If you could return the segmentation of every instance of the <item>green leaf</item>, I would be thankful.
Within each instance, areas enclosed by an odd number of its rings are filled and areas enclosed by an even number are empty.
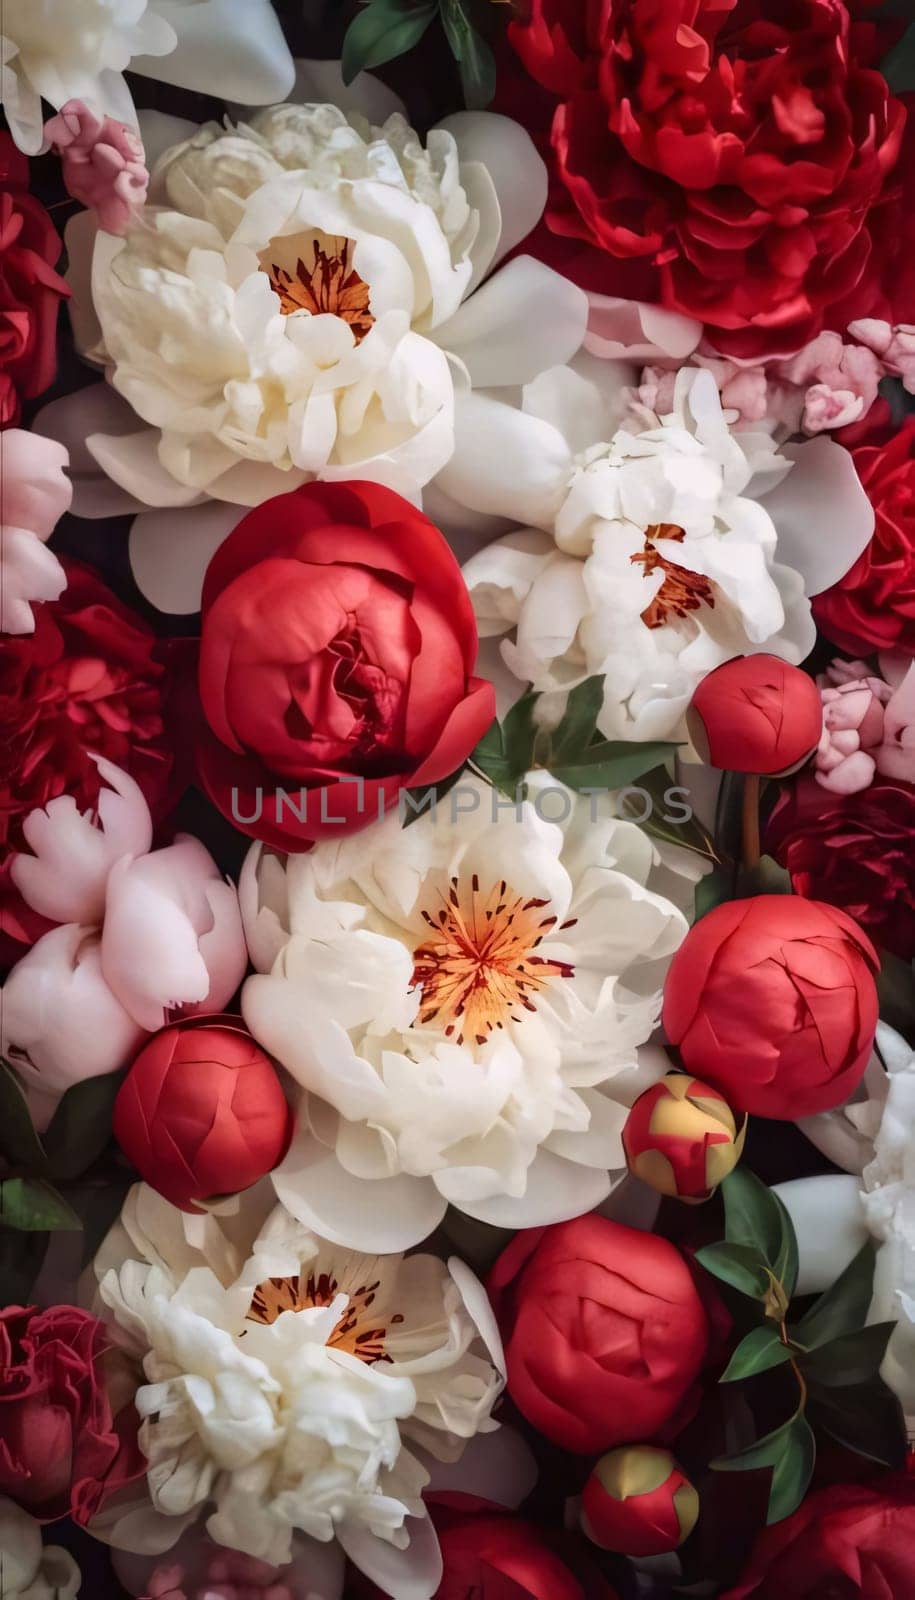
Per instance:
[[[725,1237],[728,1242],[756,1248],[782,1287],[789,1301],[796,1285],[798,1268],[797,1240],[791,1220],[782,1202],[749,1168],[740,1165],[720,1185],[725,1207]]]
[[[82,1225],[79,1218],[62,1196],[48,1183],[36,1178],[12,1178],[0,1180],[0,1222],[5,1227],[29,1232],[52,1231],[79,1231]]]
[[[463,765],[450,775],[436,784],[408,789],[402,792],[400,811],[402,829],[411,826],[421,815],[430,814],[458,782],[465,769]]]
[[[713,1469],[721,1471],[743,1471],[772,1467],[772,1477],[767,1518],[768,1525],[781,1521],[798,1507],[809,1485],[816,1459],[816,1448],[814,1435],[804,1416],[798,1412],[789,1421],[737,1455],[717,1458],[711,1462]]]
[[[679,747],[675,744],[666,742],[636,743],[629,741],[602,741],[586,749],[572,762],[554,765],[550,768],[555,778],[575,790],[588,789],[613,790],[628,786],[647,773],[653,770]]]
[[[352,22],[344,39],[342,53],[342,73],[344,83],[349,86],[361,71],[374,68],[406,53],[416,45],[425,33],[438,10],[437,0],[373,0]]]
[[[764,1299],[770,1288],[770,1278],[764,1261],[757,1250],[748,1245],[721,1243],[702,1247],[695,1252],[696,1258],[704,1268],[725,1283],[754,1299]]]
[[[894,93],[900,93],[915,89],[915,23],[913,23],[881,63],[880,70]]]
[[[791,1349],[783,1343],[775,1326],[768,1325],[751,1330],[738,1344],[720,1381],[733,1382],[770,1370],[789,1361],[793,1353]]]
[[[798,1342],[808,1350],[814,1350],[848,1333],[855,1333],[864,1327],[873,1294],[873,1281],[876,1252],[874,1244],[868,1240],[836,1281],[819,1297],[793,1331]]]
[[[727,869],[720,867],[702,877],[696,886],[694,904],[694,921],[698,921],[703,916],[716,907],[732,898],[732,873]]]
[[[590,677],[569,692],[565,714],[552,736],[550,762],[551,767],[565,759],[576,755],[590,746],[595,734],[597,719],[602,708],[605,678],[603,674]]]
[[[734,898],[748,898],[756,895],[789,894],[793,892],[789,873],[770,856],[764,854],[752,868],[740,866],[737,873]]]
[[[523,780],[533,763],[533,750],[537,729],[533,718],[538,695],[528,692],[512,706],[501,725],[495,721],[471,753],[470,761],[495,787],[512,799],[518,796]]]
[[[45,1155],[41,1141],[35,1131],[27,1103],[18,1082],[14,1068],[5,1058],[0,1058],[0,1154],[11,1166],[41,1173],[46,1169]]]
[[[907,1450],[906,1425],[901,1405],[894,1393],[879,1379],[866,1384],[834,1388],[811,1385],[806,1411],[815,1428],[821,1429],[846,1448],[857,1454],[891,1468],[900,1469],[905,1465]]]
[[[806,1379],[827,1387],[847,1387],[869,1382],[878,1376],[889,1339],[896,1326],[896,1322],[882,1322],[841,1336],[817,1347],[810,1355],[802,1358],[802,1369]]]
[[[467,16],[459,0],[442,0],[441,12],[444,29],[450,48],[459,66],[465,102],[469,110],[485,109],[494,98],[496,87],[496,63],[492,50]]]
[[[640,777],[639,786],[653,801],[650,816],[644,818],[636,796],[624,798],[620,807],[621,815],[630,814],[651,837],[691,850],[713,861],[717,859],[714,843],[709,833],[692,812],[689,802],[689,792],[685,785],[675,783],[665,765]]]
[[[49,1174],[56,1182],[67,1182],[81,1176],[100,1156],[111,1139],[114,1102],[122,1080],[122,1073],[113,1073],[88,1079],[74,1085],[62,1097],[44,1137]]]

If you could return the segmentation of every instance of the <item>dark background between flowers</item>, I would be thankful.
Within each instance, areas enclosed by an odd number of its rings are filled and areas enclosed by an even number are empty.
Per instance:
[[[688,1544],[690,1593],[711,1594],[735,1577],[754,1533],[764,1521],[768,1488],[763,1475],[714,1474],[714,1494],[705,1493],[699,1528]],[[123,602],[143,616],[160,636],[194,637],[199,618],[165,616],[147,603],[134,584],[127,553],[129,517],[87,521],[67,515],[50,540],[51,548],[91,565]],[[441,30],[433,27],[411,53],[377,72],[404,100],[410,120],[420,132],[464,105],[458,71]],[[355,0],[272,0],[295,57],[338,58],[346,28],[360,9]],[[570,1455],[533,1432],[505,1401],[502,1414],[524,1430],[538,1456],[540,1482],[522,1511],[543,1526],[563,1526],[565,1500],[580,1491],[591,1464],[589,1459]],[[837,1170],[790,1124],[751,1120],[744,1160],[767,1184]],[[201,837],[223,870],[236,877],[248,844],[193,787],[186,793],[157,842],[165,842],[181,829]],[[66,1521],[47,1529],[47,1540],[68,1547],[84,1574],[79,1600],[126,1600],[126,1593],[113,1574],[107,1548]],[[223,102],[128,73],[135,104],[202,122],[224,116]],[[722,1206],[715,1200],[696,1209],[665,1201],[656,1226],[665,1236],[694,1248],[723,1236]],[[97,380],[75,353],[65,312],[61,317],[58,340],[58,376],[54,387],[25,414],[23,426],[47,403]],[[722,1433],[723,1421],[717,1386],[712,1381],[698,1416],[678,1441],[678,1455],[688,1472],[693,1454],[697,1462],[709,1459],[709,1436]],[[65,197],[57,159],[48,155],[31,162],[31,189],[49,208],[60,233],[77,206]],[[629,1564],[608,1557],[604,1565],[622,1600],[633,1600],[637,1594],[658,1600],[671,1592],[669,1579],[637,1577]],[[483,1272],[500,1244],[494,1232],[477,1225],[454,1244]],[[815,1482],[870,1475],[861,1458],[843,1457],[841,1464],[820,1460]],[[357,1600],[357,1586],[346,1590],[346,1600]],[[701,1474],[699,1488],[706,1488],[707,1475]]]

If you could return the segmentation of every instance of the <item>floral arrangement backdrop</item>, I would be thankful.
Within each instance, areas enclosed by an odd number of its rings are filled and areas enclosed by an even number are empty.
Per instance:
[[[915,865],[915,23],[905,0],[2,0],[0,46],[0,1600],[632,1600],[685,1594],[740,1600],[895,1600],[915,1592]]]

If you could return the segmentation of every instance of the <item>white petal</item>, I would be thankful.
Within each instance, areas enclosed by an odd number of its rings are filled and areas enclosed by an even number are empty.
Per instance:
[[[465,1307],[476,1327],[497,1370],[506,1377],[506,1366],[503,1344],[495,1315],[484,1286],[466,1263],[457,1256],[451,1256],[447,1263],[449,1271],[460,1293]]]
[[[529,384],[544,370],[560,366],[572,358],[580,347],[587,322],[587,296],[580,289],[534,258],[523,256],[510,261],[477,289],[436,333],[436,341],[462,361],[475,387],[493,387]]]
[[[398,1600],[431,1600],[440,1586],[443,1567],[437,1536],[429,1518],[406,1518],[405,1526],[410,1533],[410,1544],[403,1550],[375,1536],[366,1527],[342,1525],[338,1531],[339,1542],[349,1559],[387,1595],[396,1596]]]
[[[540,219],[546,204],[548,187],[547,170],[528,133],[512,119],[490,112],[464,111],[449,116],[438,125],[451,133],[457,141],[461,162],[478,162],[486,168],[495,186],[501,212],[502,224],[501,236],[493,265],[524,240]]]
[[[436,483],[457,502],[481,513],[506,517],[538,527],[549,528],[560,505],[571,466],[571,453],[562,435],[554,427],[486,395],[472,393],[455,395],[455,450],[451,461],[439,472]]]
[[[90,353],[101,343],[101,329],[92,299],[91,284],[92,261],[99,229],[96,211],[89,209],[76,212],[69,220],[64,228],[64,239],[67,256],[66,280],[71,291],[67,309],[76,348],[85,359],[92,360]]]
[[[361,71],[349,85],[343,84],[340,60],[299,59],[295,63],[296,74],[294,87],[287,98],[294,104],[331,103],[347,113],[356,112],[367,118],[373,125],[382,126],[392,114],[405,115],[406,109],[403,102],[387,85],[370,73]]]
[[[435,1230],[447,1207],[430,1180],[401,1176],[380,1180],[360,1180],[345,1172],[333,1153],[317,1143],[305,1130],[299,1132],[282,1164],[272,1174],[277,1196],[295,1218],[333,1243],[370,1253],[400,1252],[420,1243]]]
[[[115,484],[132,497],[131,509],[151,507],[185,507],[202,503],[207,497],[196,489],[179,483],[161,464],[158,451],[160,432],[157,428],[145,428],[128,434],[114,435],[98,432],[85,437],[86,447],[92,457]]]
[[[823,435],[807,442],[783,447],[783,454],[795,463],[785,479],[764,497],[764,504],[778,531],[777,559],[802,574],[808,597],[817,594],[843,578],[866,547],[874,531],[875,514],[857,474],[851,454],[845,448]]]
[[[122,857],[146,854],[152,842],[152,820],[143,794],[133,777],[103,758],[94,757],[102,782],[110,786],[100,788],[97,809],[98,825],[89,814],[80,813],[72,796],[64,794],[28,814],[22,829],[31,854],[22,851],[13,858],[10,875],[28,905],[52,921],[80,923],[87,926],[103,922],[106,885],[111,866]]]
[[[71,479],[74,491],[72,509],[75,516],[96,519],[137,513],[146,509],[144,502],[111,481],[87,447],[88,433],[127,434],[136,429],[137,418],[129,406],[107,383],[97,381],[42,408],[32,423],[33,432],[58,442],[69,451]]]
[[[151,108],[138,111],[138,125],[143,142],[147,167],[152,170],[166,151],[194,136],[200,127],[196,122]]]
[[[295,68],[278,19],[269,0],[246,0],[242,6],[234,0],[156,0],[156,12],[171,25],[178,37],[177,47],[166,57],[137,56],[131,60],[131,70],[180,88],[189,89],[248,105],[263,105],[281,101],[289,94],[294,82]]]
[[[593,1209],[607,1196],[612,1185],[606,1170],[586,1167],[566,1161],[541,1148],[527,1173],[527,1192],[522,1198],[499,1197],[472,1203],[461,1201],[461,1209],[474,1218],[497,1227],[517,1229],[542,1226],[570,1219]],[[447,1191],[449,1174],[441,1173],[435,1180],[442,1193]]]
[[[139,589],[146,599],[164,614],[187,615],[199,611],[204,576],[210,559],[246,513],[244,508],[219,502],[209,502],[198,506],[175,510],[147,512],[136,517],[130,530],[129,549],[131,568]]]
[[[450,1463],[438,1461],[430,1455],[422,1457],[431,1475],[427,1493],[463,1493],[491,1501],[510,1510],[516,1510],[536,1486],[538,1474],[536,1458],[523,1436],[510,1426],[502,1425],[495,1432],[477,1434],[467,1442],[458,1460]]]
[[[803,1295],[821,1292],[834,1282],[869,1237],[860,1198],[860,1181],[852,1175],[830,1175],[798,1179],[774,1186],[774,1191],[788,1210],[797,1235],[800,1262],[797,1292]]]
[[[702,324],[690,318],[662,307],[591,292],[589,296],[590,312],[584,348],[602,359],[627,360],[644,364],[665,357],[681,362],[691,356],[702,336]]]

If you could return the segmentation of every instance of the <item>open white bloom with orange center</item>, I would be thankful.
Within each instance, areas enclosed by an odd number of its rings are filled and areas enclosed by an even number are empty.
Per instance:
[[[295,69],[271,0],[128,0],[4,0],[0,14],[0,99],[15,143],[28,155],[39,153],[43,140],[43,100],[58,109],[73,97],[86,100],[98,112],[129,123],[136,121],[132,98],[122,73],[128,69],[172,84],[257,105],[274,100],[288,92]]]
[[[515,807],[483,782],[467,775],[438,807],[403,829],[396,814],[345,840],[321,842],[307,854],[281,859],[254,846],[243,871],[239,895],[256,974],[244,986],[241,1005],[250,1030],[303,1087],[298,1136],[273,1181],[288,1209],[329,1237],[363,1248],[404,1248],[424,1238],[439,1223],[448,1202],[489,1223],[516,1228],[559,1221],[597,1206],[625,1166],[620,1132],[631,1100],[666,1067],[638,1054],[656,1024],[666,963],[686,933],[685,918],[663,891],[672,880],[643,830],[612,815],[611,796],[578,797],[540,773],[530,776],[530,798]]]
[[[325,1544],[335,1539],[357,1565],[404,1600],[425,1600],[438,1586],[442,1565],[420,1493],[430,1480],[426,1459],[455,1462],[474,1435],[496,1429],[490,1413],[503,1385],[501,1344],[483,1287],[464,1264],[427,1255],[370,1257],[326,1243],[278,1207],[264,1219],[256,1191],[233,1214],[190,1219],[143,1186],[136,1186],[95,1261],[100,1297],[148,1379],[136,1395],[151,1507],[124,1503],[103,1512],[98,1531],[116,1545],[152,1553],[170,1547],[201,1514],[212,1540],[277,1566],[290,1561],[296,1532]]]
[[[808,596],[847,571],[872,533],[873,515],[846,451],[825,438],[796,448],[792,457],[777,450],[767,432],[733,431],[710,372],[685,367],[677,374],[672,412],[660,417],[635,406],[614,419],[609,442],[601,442],[608,370],[586,355],[576,368],[532,385],[524,403],[563,422],[568,434],[565,459],[557,453],[551,483],[523,505],[539,524],[506,535],[473,556],[464,568],[482,636],[501,638],[501,658],[517,679],[543,693],[542,714],[560,716],[566,691],[591,676],[605,674],[604,703],[597,725],[605,738],[646,740],[682,736],[683,714],[699,682],[711,669],[734,657],[762,650],[799,664],[816,641]],[[507,468],[501,510],[518,481]]]
[[[527,133],[506,117],[461,112],[430,132],[424,145],[399,111],[378,124],[332,103],[280,104],[236,125],[207,124],[163,153],[153,169],[148,203],[124,239],[96,236],[91,273],[91,317],[75,319],[85,351],[105,366],[110,385],[124,401],[86,440],[93,458],[126,495],[122,509],[201,507],[208,499],[224,503],[223,537],[241,511],[313,479],[363,478],[384,483],[415,500],[455,452],[455,418],[476,388],[534,429],[512,406],[517,388],[576,352],[584,335],[588,304],[583,292],[537,261],[523,256],[492,271],[538,220],[546,197],[546,171]],[[145,534],[190,567],[189,547],[202,540],[196,587],[212,548],[212,522],[187,514],[175,539],[160,516],[133,530],[132,555]],[[107,514],[111,500],[77,488],[77,514]],[[67,438],[70,398],[49,410],[47,428]],[[87,309],[76,266],[77,312]],[[73,258],[87,242],[67,234]]]

